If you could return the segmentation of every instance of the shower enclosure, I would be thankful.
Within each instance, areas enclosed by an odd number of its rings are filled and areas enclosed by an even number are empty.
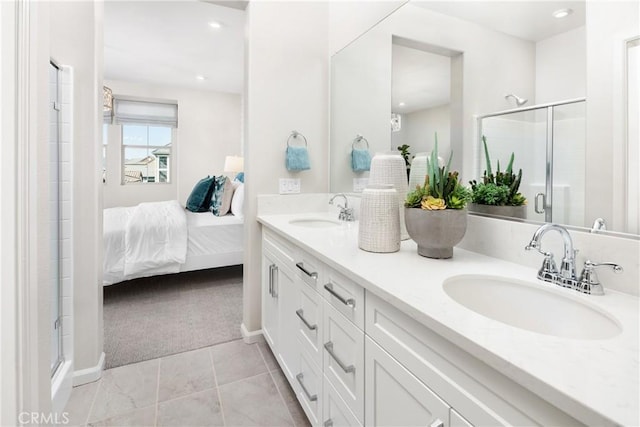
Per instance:
[[[505,169],[511,154],[515,154],[514,171],[522,169],[523,173],[520,191],[527,199],[527,219],[539,221],[585,226],[585,154],[586,132],[586,100],[582,98],[521,108],[489,114],[478,117],[478,147],[481,147],[481,138],[485,135],[493,168],[500,162],[501,171]],[[481,177],[485,167],[485,151],[479,148],[477,177]]]

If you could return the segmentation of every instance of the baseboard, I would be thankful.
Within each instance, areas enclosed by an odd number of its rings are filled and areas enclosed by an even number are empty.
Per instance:
[[[250,344],[264,341],[264,338],[261,329],[255,331],[249,332],[246,328],[245,324],[243,322],[241,325],[241,331],[243,339],[246,344]]]
[[[98,380],[101,378],[105,363],[105,354],[106,353],[102,352],[97,365],[92,367],[80,370],[74,371],[73,376],[73,386],[77,386],[93,382]]]

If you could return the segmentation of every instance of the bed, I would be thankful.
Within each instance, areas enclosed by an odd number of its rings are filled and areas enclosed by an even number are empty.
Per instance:
[[[108,208],[104,210],[103,238],[104,242],[103,273],[103,285],[106,286],[135,278],[243,264],[243,218],[230,214],[218,217],[209,212],[195,213],[185,210],[176,200],[165,202],[143,203],[134,207],[124,207]]]

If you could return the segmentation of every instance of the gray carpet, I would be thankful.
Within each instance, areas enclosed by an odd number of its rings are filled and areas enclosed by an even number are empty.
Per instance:
[[[104,341],[106,369],[195,349],[241,338],[240,326],[242,319],[242,266],[221,268],[131,280],[104,288]]]

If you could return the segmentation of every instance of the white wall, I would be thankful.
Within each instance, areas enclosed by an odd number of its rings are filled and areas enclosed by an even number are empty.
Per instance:
[[[329,2],[329,54],[332,55],[350,43],[375,25],[381,20],[403,4],[409,0],[394,0],[392,1],[333,1]]]
[[[587,30],[587,139],[586,168],[589,172],[586,177],[586,186],[591,194],[596,194],[592,203],[587,203],[585,217],[587,221],[602,217],[610,225],[609,229],[624,229],[624,202],[626,195],[620,190],[624,188],[625,173],[624,168],[626,153],[624,141],[625,128],[624,123],[624,40],[640,34],[640,4],[636,1],[587,2],[586,26]]]
[[[247,37],[245,47],[245,134],[246,138],[245,155],[246,182],[245,203],[243,326],[246,332],[258,331],[261,326],[260,290],[261,284],[261,257],[260,228],[256,221],[256,199],[258,194],[278,193],[278,177],[300,177],[302,192],[327,192],[328,131],[328,4],[324,2],[250,2],[247,8]],[[294,129],[304,134],[308,140],[311,169],[300,173],[290,173],[285,170],[284,156],[288,135]]]
[[[546,103],[569,99],[585,97],[586,93],[586,47],[587,43],[586,36],[586,30],[585,26],[536,42],[536,65],[535,102],[530,102],[530,105]]]
[[[406,119],[407,137],[407,143],[412,147],[411,151],[414,155],[420,152],[429,152],[434,148],[435,142],[435,134],[437,131],[438,139],[439,153],[443,158],[448,159],[449,154],[451,147],[450,139],[451,131],[450,108],[448,104],[439,106],[418,111],[405,115]],[[460,155],[459,152],[453,155]]]
[[[90,370],[99,374],[103,344],[102,309],[102,214],[102,202],[101,173],[99,159],[102,155],[100,130],[102,95],[102,39],[101,30],[103,9],[101,3],[85,2],[50,2],[50,42],[51,56],[60,64],[71,66],[74,70],[73,125],[73,148],[72,152],[73,172],[72,197],[74,201],[73,212],[74,260],[73,264],[74,288],[74,362],[76,371]]]
[[[121,153],[120,138],[121,126],[110,125],[110,141],[107,150],[107,181],[104,187],[104,207],[125,206],[132,206],[142,202],[169,200],[177,199],[183,206],[197,181],[206,176],[223,174],[225,155],[241,155],[241,95],[131,82],[108,80],[104,83],[111,88],[115,96],[119,95],[177,101],[178,105],[178,125],[176,141],[173,148],[174,167],[170,184],[121,185]]]

